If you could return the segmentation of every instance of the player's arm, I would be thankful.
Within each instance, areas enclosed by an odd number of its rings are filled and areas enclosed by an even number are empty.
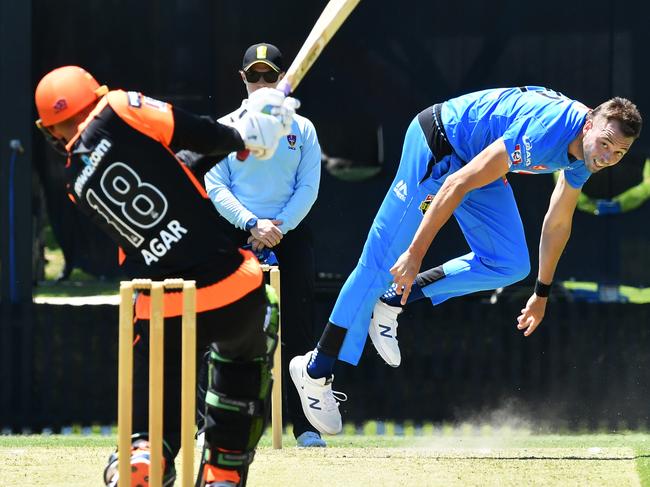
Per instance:
[[[223,157],[231,152],[245,150],[245,145],[239,132],[234,128],[215,121],[208,117],[198,116],[188,112],[178,107],[173,107],[174,130],[170,145],[171,149],[176,152],[182,149],[188,149],[203,156],[212,156],[211,162],[209,158],[202,159],[207,163],[214,165],[217,161],[214,156]],[[194,160],[195,164],[202,161]]]
[[[539,266],[537,280],[544,285],[552,284],[554,274],[561,255],[570,237],[573,215],[581,192],[580,188],[575,188],[568,184],[563,172],[558,179],[550,201],[549,207],[544,220],[539,249]],[[529,336],[536,328],[543,319],[548,298],[537,294],[548,294],[536,289],[521,312],[518,318],[518,329],[524,330],[524,336]]]
[[[245,230],[247,222],[252,218],[256,218],[256,215],[243,205],[232,192],[232,184],[231,173],[229,163],[225,162],[211,168],[206,174],[204,179],[206,191],[209,197],[219,214],[235,227]]]
[[[272,156],[280,138],[288,133],[297,103],[293,98],[285,98],[281,92],[269,88],[257,90],[249,99],[249,108],[243,112],[238,120],[231,126],[214,121],[208,117],[198,116],[164,102],[152,99],[136,92],[115,91],[107,94],[109,102],[118,115],[128,124],[176,152],[182,149],[187,149],[201,154],[219,157],[232,152],[248,149],[258,154],[258,158],[268,158]]]
[[[539,252],[539,264],[538,279],[545,284],[551,284],[560,257],[570,236],[573,216],[581,190],[568,184],[562,172],[559,177],[552,195],[548,210],[545,216],[541,236]]]
[[[181,149],[188,149],[202,154],[225,155],[232,151],[244,149],[244,143],[239,133],[231,127],[215,122],[209,118],[197,116],[168,103],[150,98],[134,91],[126,92],[118,90],[107,93],[106,98],[111,107],[121,119],[135,129],[177,152]]]
[[[289,133],[295,110],[300,104],[294,98],[287,98],[281,91],[270,88],[261,88],[250,95],[246,109],[239,112],[239,118],[230,126],[212,120],[206,117],[198,117],[178,108],[174,108],[175,132],[170,145],[172,150],[187,149],[207,155],[220,156],[237,151],[250,150],[260,159],[268,159],[273,155],[281,137]]]
[[[474,189],[484,186],[498,179],[509,171],[509,158],[504,141],[500,138],[493,142],[462,168],[447,178],[439,191],[435,196],[420,225],[409,247],[398,259],[390,271],[397,286],[397,294],[403,294],[401,302],[405,305],[412,284],[421,266],[422,260],[436,235],[457,208],[466,194]]]
[[[321,150],[315,129],[311,122],[307,121],[302,129],[303,143],[301,149],[301,158],[296,171],[294,191],[276,218],[282,221],[280,228],[283,234],[296,228],[307,215],[317,199],[320,182],[321,168]]]

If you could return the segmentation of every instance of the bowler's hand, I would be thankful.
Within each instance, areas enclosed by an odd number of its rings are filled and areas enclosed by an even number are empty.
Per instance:
[[[393,277],[393,281],[396,285],[396,293],[402,296],[400,303],[405,306],[413,283],[421,266],[422,258],[413,254],[408,250],[402,253],[390,270]]]
[[[520,330],[524,330],[524,336],[528,336],[532,334],[543,319],[548,298],[540,297],[535,294],[533,294],[528,300],[525,307],[521,310],[521,314],[517,317],[517,328]]]
[[[256,240],[260,242],[265,246],[271,248],[279,243],[283,236],[282,231],[277,227],[283,223],[281,220],[279,220],[259,219],[256,226],[250,230],[252,236]]]

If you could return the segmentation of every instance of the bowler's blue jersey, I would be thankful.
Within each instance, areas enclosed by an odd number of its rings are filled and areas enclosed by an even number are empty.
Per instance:
[[[583,161],[570,158],[567,147],[579,134],[585,121],[588,110],[584,105],[547,88],[530,86],[517,88],[491,89],[468,94],[449,100],[442,105],[441,117],[449,142],[461,159],[468,162],[499,137],[503,139],[509,155],[510,172],[549,173],[564,169],[567,182],[574,188],[582,187],[591,174]]]

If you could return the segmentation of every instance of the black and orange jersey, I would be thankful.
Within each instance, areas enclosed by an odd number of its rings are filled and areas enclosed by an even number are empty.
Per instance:
[[[174,156],[174,152],[184,148],[223,156],[244,147],[242,140],[234,129],[180,110],[167,103],[149,98],[137,92],[111,91],[100,100],[67,146],[69,156],[65,171],[67,192],[72,200],[123,249],[126,259],[135,260],[143,270],[137,277],[159,279],[174,277],[197,280],[199,286],[213,284],[232,274],[242,265],[244,258],[230,238],[229,226],[216,212],[201,185],[187,168]]]

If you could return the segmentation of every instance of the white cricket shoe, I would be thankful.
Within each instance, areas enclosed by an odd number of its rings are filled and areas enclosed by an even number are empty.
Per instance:
[[[343,393],[332,390],[333,375],[329,378],[323,378],[313,379],[307,372],[307,366],[310,360],[312,352],[311,351],[304,355],[294,357],[290,362],[289,367],[290,375],[299,395],[304,413],[309,422],[322,433],[335,435],[342,430],[342,420],[339,408],[339,401],[347,401],[347,396]]]
[[[395,307],[378,300],[374,308],[373,313],[368,332],[372,342],[378,353],[387,364],[393,367],[398,367],[401,362],[401,355],[397,338],[398,316],[402,311],[402,307]]]

